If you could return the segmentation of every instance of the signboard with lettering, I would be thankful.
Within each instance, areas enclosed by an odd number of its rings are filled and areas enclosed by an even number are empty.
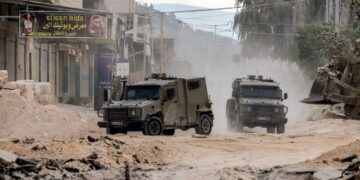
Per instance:
[[[67,12],[35,11],[20,11],[19,18],[19,36],[24,37],[28,37],[65,38],[95,38],[106,39],[107,37],[108,23],[107,25],[108,20],[106,14],[99,14],[79,12]]]

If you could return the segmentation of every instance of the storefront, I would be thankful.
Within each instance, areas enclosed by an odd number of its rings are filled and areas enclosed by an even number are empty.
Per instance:
[[[84,105],[93,105],[96,88],[95,78],[96,74],[96,63],[99,57],[98,52],[100,47],[105,46],[115,47],[115,38],[110,36],[115,33],[110,30],[121,28],[112,28],[112,14],[110,13],[93,10],[66,7],[32,1],[14,1],[6,0],[0,2],[0,19],[3,18],[0,22],[0,70],[8,70],[9,78],[10,81],[23,80],[32,80],[38,82],[47,82],[51,83],[53,96],[63,102]],[[60,12],[66,14],[73,13],[78,26],[72,26],[72,28],[84,29],[79,22],[81,17],[92,18],[96,25],[99,16],[103,17],[106,25],[105,30],[98,31],[94,24],[94,31],[82,31],[83,34],[77,35],[73,37],[67,37],[60,33],[49,36],[48,32],[40,31],[39,28],[44,28],[46,25],[41,25],[35,30],[36,22],[39,26],[44,16],[47,21],[49,14],[36,14],[39,12]],[[38,21],[34,21],[31,27],[35,29],[30,33],[25,30],[22,24],[25,24],[21,12],[30,12],[36,15]],[[104,36],[100,38],[97,37],[91,38],[93,36]],[[46,37],[39,37],[46,34]],[[61,26],[63,29],[67,26]]]

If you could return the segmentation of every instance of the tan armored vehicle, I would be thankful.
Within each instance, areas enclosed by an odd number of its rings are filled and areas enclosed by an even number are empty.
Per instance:
[[[205,78],[197,78],[189,79],[165,77],[165,74],[155,74],[150,78],[135,84],[126,86],[119,101],[109,99],[103,106],[103,121],[98,122],[98,126],[107,129],[107,133],[113,134],[118,132],[125,133],[130,130],[133,131],[142,131],[144,135],[173,135],[177,129],[187,130],[191,128],[195,128],[197,134],[210,134],[212,129],[214,116],[211,107],[212,104],[209,99]],[[107,99],[106,94],[104,98]]]

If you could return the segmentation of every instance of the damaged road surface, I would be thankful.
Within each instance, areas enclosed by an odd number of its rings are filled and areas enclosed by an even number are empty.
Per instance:
[[[279,177],[286,179],[297,177],[301,179],[316,177],[353,177],[359,170],[358,154],[360,156],[360,145],[358,132],[360,131],[360,121],[333,119],[303,122],[296,124],[289,124],[289,130],[287,134],[266,134],[261,131],[246,129],[246,133],[217,134],[201,137],[195,136],[190,132],[179,132],[172,137],[163,136],[151,137],[144,136],[139,133],[130,133],[126,135],[107,135],[101,131],[91,131],[72,134],[68,137],[56,136],[49,138],[36,137],[16,138],[3,138],[0,142],[0,152],[1,179],[18,179],[29,178],[60,179],[64,178],[87,179],[187,179],[201,179],[205,176],[211,179],[275,179]]]

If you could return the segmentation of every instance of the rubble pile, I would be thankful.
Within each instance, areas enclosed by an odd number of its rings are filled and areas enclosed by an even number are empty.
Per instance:
[[[360,154],[360,140],[358,140],[346,146],[339,147],[322,155],[315,159],[293,165],[279,166],[267,169],[258,170],[256,174],[259,179],[271,179],[275,177],[281,179],[321,179],[360,179],[360,159],[357,154]]]
[[[46,82],[35,82],[32,80],[24,80],[12,81],[8,81],[8,72],[5,70],[1,70],[0,73],[0,95],[13,94],[24,97],[27,100],[32,101],[36,101],[39,103],[43,104],[47,104],[51,103],[52,99],[51,92],[51,87],[50,83]]]
[[[0,115],[1,119],[0,130],[0,138],[13,137],[34,137],[43,136],[47,137],[52,136],[66,136],[72,133],[77,133],[96,128],[96,117],[85,114],[79,112],[75,112],[61,108],[55,105],[42,105],[34,101],[30,101],[16,94],[4,94],[0,93]]]
[[[8,72],[4,70],[0,70],[0,88],[1,88],[7,83],[8,79]]]
[[[108,168],[103,165],[97,160],[97,156],[92,155],[88,157],[76,159],[71,159],[73,158],[63,160],[51,159],[29,159],[18,156],[9,152],[3,151],[0,150],[0,179],[25,179],[29,178],[34,179],[57,179],[73,177],[81,177],[80,173],[84,173],[93,171],[104,170]]]
[[[103,179],[104,176],[110,179],[123,179],[126,172],[131,179],[135,178],[144,179],[143,173],[160,170],[167,165],[167,160],[162,158],[168,158],[169,153],[165,145],[161,143],[156,143],[132,144],[134,139],[129,137],[120,137],[104,135],[94,132],[90,132],[77,136],[67,137],[58,137],[54,139],[35,138],[31,137],[23,138],[11,138],[6,141],[0,141],[0,158],[0,179],[95,179]],[[171,155],[171,160],[175,157]]]

